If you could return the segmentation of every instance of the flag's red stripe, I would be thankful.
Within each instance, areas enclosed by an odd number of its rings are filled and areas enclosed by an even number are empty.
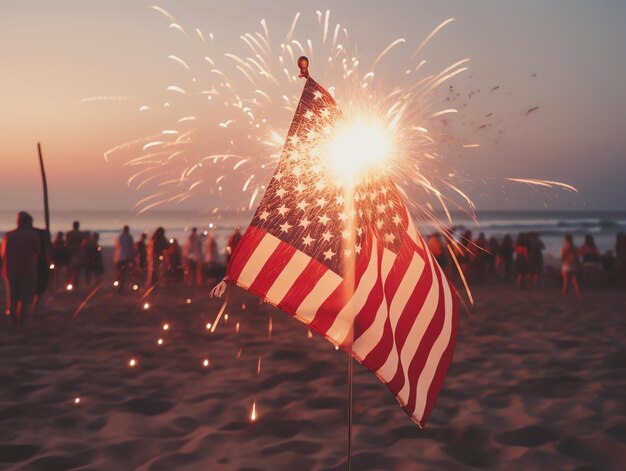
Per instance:
[[[427,295],[433,284],[432,272],[430,264],[430,258],[427,258],[423,271],[402,313],[395,330],[395,346],[399,355],[397,370],[388,386],[393,391],[399,392],[404,385],[405,379],[405,368],[402,362],[402,358],[400,354],[406,342],[410,330],[417,319],[424,305]]]
[[[296,315],[299,306],[313,289],[322,276],[328,271],[327,267],[311,257],[309,262],[305,268],[295,281],[288,291],[279,305],[280,308],[292,314]]]
[[[237,281],[242,271],[256,248],[264,237],[266,232],[254,226],[249,226],[248,228],[237,245],[227,269],[227,277],[233,281]]]
[[[377,267],[377,279],[372,289],[364,306],[357,315],[354,322],[354,334],[353,343],[366,331],[370,328],[374,321],[379,308],[383,300],[383,283],[381,277],[382,254],[383,250],[382,243],[378,240],[376,245]]]
[[[443,385],[446,375],[451,364],[456,344],[458,321],[458,309],[456,296],[451,286],[452,296],[452,307],[450,311],[452,318],[451,335],[447,346],[438,365],[434,378],[428,392],[425,410],[421,422],[425,423],[434,407],[438,395]],[[444,282],[449,283],[445,279]]]
[[[412,253],[409,253],[403,249],[399,252],[385,282],[384,290],[388,309],[390,307],[401,281],[404,277],[412,259]],[[365,359],[369,368],[375,371],[381,368],[387,359],[393,345],[393,331],[388,315],[384,323],[383,329],[383,334],[379,342],[368,354]]]
[[[281,240],[271,255],[269,255],[263,266],[250,286],[250,290],[262,297],[265,297],[267,293],[285,267],[296,252],[296,248],[282,241]],[[269,300],[275,302],[280,300]]]
[[[439,285],[440,286],[438,304],[433,318],[425,333],[424,337],[420,343],[411,363],[408,367],[408,376],[410,380],[410,391],[407,406],[411,411],[410,415],[413,415],[416,403],[417,385],[418,380],[429,357],[434,343],[441,332],[443,328],[446,312],[442,275],[438,266],[434,267]]]
[[[311,323],[319,332],[326,333],[333,324],[338,314],[347,303],[355,290],[368,266],[371,248],[371,241],[367,239],[362,246],[361,255],[356,259],[355,270],[354,286],[348,286],[351,280],[344,278],[338,286],[333,292],[320,306],[314,318]]]

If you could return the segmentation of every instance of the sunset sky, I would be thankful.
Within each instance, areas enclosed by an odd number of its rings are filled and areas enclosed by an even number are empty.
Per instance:
[[[393,40],[402,36],[414,49],[437,24],[450,17],[457,18],[422,53],[434,71],[465,57],[471,57],[469,72],[450,81],[464,95],[481,90],[475,99],[458,101],[459,113],[451,119],[451,132],[464,142],[481,143],[481,149],[446,148],[448,163],[466,176],[465,188],[480,209],[626,209],[626,48],[626,3],[620,0],[484,1],[449,0],[429,1],[230,1],[163,1],[156,4],[173,14],[184,28],[213,32],[218,51],[244,51],[239,35],[260,30],[259,20],[266,19],[272,40],[279,45],[297,11],[302,13],[303,38],[316,36],[305,29],[308,19],[315,19],[315,11],[330,9],[333,21],[347,27],[363,61],[370,61]],[[205,55],[150,6],[155,0],[115,1],[58,0],[53,2],[26,0],[0,0],[0,210],[39,209],[40,187],[35,144],[41,140],[46,160],[53,209],[129,209],[143,194],[125,185],[130,173],[119,158],[106,162],[102,154],[113,146],[169,128],[162,113],[141,113],[140,106],[175,101],[167,86],[183,82],[187,72],[167,57],[173,53],[191,62]],[[502,177],[538,178],[563,181],[579,188],[579,194],[503,182]],[[184,203],[184,208],[201,208],[204,200],[201,192]],[[96,96],[124,97],[123,101],[84,100]],[[401,64],[389,63],[389,73],[403,69]],[[298,93],[299,83],[285,93]],[[315,76],[323,84],[325,76]]]

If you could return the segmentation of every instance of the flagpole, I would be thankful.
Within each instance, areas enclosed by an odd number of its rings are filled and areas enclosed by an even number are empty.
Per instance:
[[[44,205],[44,211],[45,225],[49,236],[50,234],[50,217],[48,195],[48,191],[47,182],[44,165],[41,147],[41,145],[38,141],[37,146],[42,180],[43,191]]]

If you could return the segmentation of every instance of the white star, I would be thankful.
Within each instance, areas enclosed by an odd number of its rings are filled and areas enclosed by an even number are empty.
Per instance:
[[[302,183],[298,183],[298,184],[295,188],[295,189],[298,193],[302,193],[306,187]]]
[[[343,204],[345,200],[343,196],[344,195],[338,195],[336,198],[336,204],[339,205],[343,205]]]
[[[276,191],[276,195],[280,198],[282,199],[282,198],[287,191],[283,188],[281,187]]]
[[[274,178],[278,181],[280,181],[282,179],[283,175],[283,173],[281,172],[277,172],[274,176]]]
[[[330,240],[332,235],[328,229],[323,235],[322,233],[322,237],[327,243]]]
[[[259,215],[259,218],[264,221],[266,221],[270,213],[265,210]]]
[[[382,204],[377,205],[378,212],[380,213],[384,213],[386,209],[386,204],[382,203]]]
[[[314,93],[314,99],[316,100],[322,98],[323,94],[318,90],[317,89]]]
[[[296,176],[300,176],[302,174],[302,170],[300,166],[295,166],[293,170],[294,175]]]
[[[377,219],[376,225],[378,229],[381,229],[383,227],[384,223],[384,221],[380,219],[378,221]]]
[[[300,154],[296,151],[295,150],[291,152],[291,157],[290,155],[291,160],[296,161],[300,158]]]
[[[295,146],[299,143],[299,138],[294,134],[293,136],[289,137],[290,142]]]
[[[360,254],[362,248],[360,244],[358,244],[355,246],[355,250],[356,254]]]
[[[386,235],[385,233],[385,241],[388,242],[392,243],[395,241],[396,237],[395,235],[391,233],[387,233]]]
[[[350,238],[350,232],[348,230],[344,230],[343,232],[342,230],[342,236],[344,239],[349,240]]]
[[[300,221],[299,226],[302,226],[305,230],[311,222],[306,217]]]
[[[329,112],[328,108],[323,108],[320,112],[321,116],[324,118],[328,118],[330,114],[330,110]]]
[[[303,200],[302,200],[297,204],[297,208],[303,211],[307,210],[306,209],[309,205],[310,204]]]
[[[315,240],[308,235],[302,239],[303,243],[302,241],[303,245],[308,246]]]
[[[363,230],[362,227],[360,227],[357,229],[357,233],[359,237],[363,234]]]
[[[311,130],[307,133],[307,137],[309,140],[313,140],[316,139],[317,135],[317,132],[313,131],[315,130]]]
[[[393,216],[393,223],[398,224],[402,224],[402,220],[400,216],[396,214],[396,215]]]
[[[321,197],[316,200],[317,205],[320,207],[324,207],[326,205],[327,201],[324,197]]]
[[[291,225],[287,222],[286,222],[278,227],[280,227],[282,229],[280,230],[286,233],[293,226]]]
[[[321,179],[316,182],[315,187],[318,191],[324,188],[324,183]]]
[[[282,216],[283,216],[290,210],[284,205],[286,204],[282,204],[278,209],[278,213]]]
[[[350,249],[346,249],[342,252],[344,252],[344,257],[348,258],[352,255],[352,251]]]
[[[331,218],[328,218],[326,214],[323,215],[318,217],[319,221],[324,225],[326,225],[330,219]]]
[[[324,255],[325,260],[329,260],[332,259],[335,254],[331,249],[328,249],[327,251],[323,253]]]
[[[315,115],[311,110],[307,110],[307,111],[304,116],[307,119],[312,119]]]

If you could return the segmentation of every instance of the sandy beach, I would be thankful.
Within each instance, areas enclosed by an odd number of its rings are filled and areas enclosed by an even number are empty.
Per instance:
[[[208,288],[165,287],[141,301],[141,290],[117,295],[108,281],[73,321],[71,317],[90,289],[74,292],[54,289],[43,312],[21,333],[12,332],[8,317],[2,317],[0,349],[0,468],[17,470],[94,469],[174,470],[179,469],[286,470],[342,470],[346,462],[346,423],[347,357],[318,335],[309,336],[306,326],[237,288],[229,287],[227,308],[213,333],[206,326],[214,322],[223,301],[209,298]],[[626,364],[624,291],[602,287],[583,293],[583,300],[562,302],[555,285],[524,291],[496,281],[474,288],[476,304],[470,315],[461,312],[458,344],[452,368],[428,426],[422,431],[406,417],[389,392],[367,369],[355,364],[354,390],[353,469],[425,469],[620,469],[626,457]],[[256,421],[249,419],[255,403]]]

